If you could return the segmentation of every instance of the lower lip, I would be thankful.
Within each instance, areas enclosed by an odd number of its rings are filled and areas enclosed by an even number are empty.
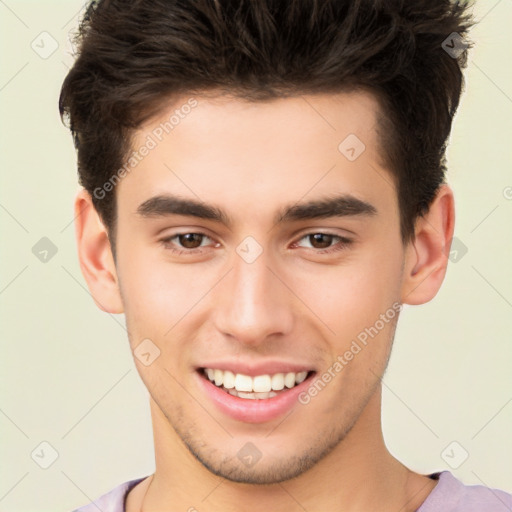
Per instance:
[[[270,421],[283,415],[291,409],[298,402],[298,397],[310,384],[314,373],[312,373],[301,383],[286,391],[282,391],[274,397],[266,399],[245,399],[234,396],[224,391],[211,382],[202,373],[202,369],[196,372],[201,385],[207,394],[220,411],[225,414],[236,420],[251,423],[261,423]]]

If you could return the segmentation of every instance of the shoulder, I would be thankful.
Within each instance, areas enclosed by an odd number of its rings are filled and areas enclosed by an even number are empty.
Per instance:
[[[73,512],[97,512],[101,510],[105,512],[125,512],[125,500],[127,495],[130,490],[147,477],[142,477],[125,482],[117,486],[110,491],[104,494],[92,502],[79,508],[74,510]]]
[[[508,512],[512,510],[512,495],[504,491],[482,485],[466,485],[455,477],[448,471],[444,471],[430,475],[439,481],[417,512]]]

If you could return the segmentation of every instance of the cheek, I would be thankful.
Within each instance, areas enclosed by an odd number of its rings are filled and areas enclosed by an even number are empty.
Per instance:
[[[305,271],[298,272],[293,276],[294,288],[298,296],[302,298],[313,313],[328,327],[327,336],[336,338],[342,345],[354,337],[365,328],[374,324],[379,318],[381,314],[385,314],[400,297],[401,264],[400,255],[381,257],[381,252],[368,248],[347,258],[338,265],[326,266],[312,266]]]
[[[218,277],[214,270],[203,267],[201,271],[193,265],[179,265],[165,260],[161,252],[157,250],[134,250],[124,252],[125,256],[118,259],[118,272],[126,319],[131,334],[135,338],[152,338],[167,343],[172,337],[174,326],[178,325],[190,313],[194,313],[194,308],[214,285]]]

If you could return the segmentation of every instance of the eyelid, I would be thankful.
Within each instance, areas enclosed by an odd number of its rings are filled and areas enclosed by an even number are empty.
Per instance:
[[[319,231],[308,232],[302,235],[297,238],[297,242],[314,235],[319,234],[325,235],[327,236],[331,236],[334,238],[342,240],[348,240],[348,237],[343,237],[345,236],[335,233],[333,233],[326,231],[319,230]]]
[[[171,240],[183,235],[192,234],[198,235],[211,240],[216,244],[219,244],[211,236],[203,232],[199,231],[189,230],[177,232],[164,237],[159,241],[164,245],[172,243]],[[208,246],[201,246],[192,249],[182,248],[178,246],[178,250],[180,250],[184,252],[193,253],[198,250],[202,250]]]

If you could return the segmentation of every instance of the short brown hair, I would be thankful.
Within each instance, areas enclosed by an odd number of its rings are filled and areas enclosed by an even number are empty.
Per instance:
[[[101,0],[90,3],[80,24],[76,40],[78,55],[62,86],[59,102],[61,118],[67,118],[77,151],[79,183],[92,194],[94,206],[108,229],[113,249],[116,217],[115,189],[99,200],[92,192],[104,184],[122,164],[131,150],[130,137],[140,125],[158,113],[165,103],[178,95],[217,91],[250,101],[257,101],[310,93],[341,92],[362,88],[372,91],[380,102],[382,114],[379,130],[383,162],[395,178],[399,203],[401,236],[404,243],[413,239],[415,220],[427,211],[439,187],[445,180],[445,148],[464,82],[462,72],[467,60],[465,50],[456,57],[445,50],[442,43],[454,35],[460,42],[473,22],[466,2],[438,0]]]

